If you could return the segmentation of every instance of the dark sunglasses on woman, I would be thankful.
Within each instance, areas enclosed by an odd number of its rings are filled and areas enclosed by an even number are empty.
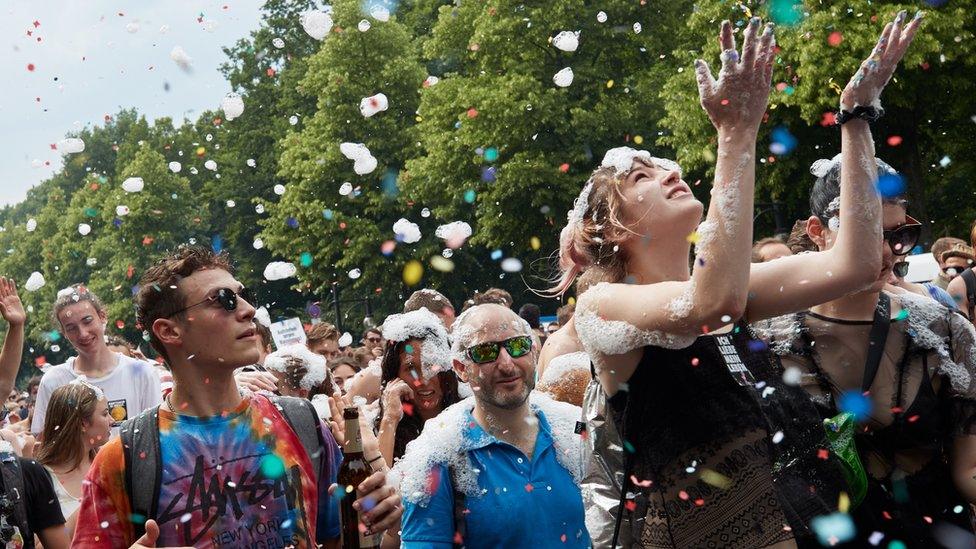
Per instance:
[[[922,226],[921,223],[910,216],[906,216],[906,223],[894,229],[883,231],[883,238],[887,243],[893,254],[897,256],[908,255],[915,246],[920,238]]]
[[[252,291],[249,288],[243,287],[237,291],[226,288],[220,288],[211,296],[200,302],[190,305],[167,315],[167,318],[203,304],[217,303],[226,311],[231,312],[236,310],[239,298],[251,303],[255,303]]]
[[[504,347],[511,358],[518,358],[523,356],[530,352],[532,348],[532,338],[528,336],[518,336],[499,342],[486,342],[467,348],[466,353],[469,359],[478,364],[488,363],[497,360],[500,353],[501,348]]]

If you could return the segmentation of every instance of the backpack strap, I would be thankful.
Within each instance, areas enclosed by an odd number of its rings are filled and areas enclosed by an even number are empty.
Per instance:
[[[466,495],[459,489],[456,480],[455,468],[453,464],[448,464],[448,470],[451,482],[453,493],[453,515],[455,531],[455,539],[453,545],[454,549],[462,549],[464,546],[464,541],[466,537]]]
[[[974,310],[976,310],[976,273],[974,273],[972,268],[966,268],[960,275],[965,282],[968,305],[968,310],[970,321],[976,323],[976,319],[974,319]]]
[[[291,397],[272,396],[267,398],[279,409],[286,420],[299,439],[306,451],[312,464],[314,478],[317,483],[325,446],[319,426],[320,420],[311,402],[306,399]]]
[[[31,547],[33,543],[33,534],[30,529],[27,514],[25,483],[19,458],[13,452],[2,451],[0,455],[0,471],[2,471],[3,494],[13,503],[13,514],[14,526],[18,526],[24,540],[30,540]]]
[[[886,293],[882,291],[879,295],[879,300],[874,314],[874,318],[869,335],[869,343],[862,383],[862,393],[869,391],[877,374],[883,354],[890,326],[890,320],[891,306],[890,299]]]
[[[145,521],[156,518],[162,473],[158,415],[159,405],[144,411],[136,417],[122,423],[120,427],[120,437],[123,449],[125,490],[129,499],[132,516],[131,520],[135,533],[135,539],[139,539],[145,532]]]

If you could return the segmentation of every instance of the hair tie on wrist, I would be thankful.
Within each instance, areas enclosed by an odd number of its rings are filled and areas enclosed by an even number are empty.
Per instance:
[[[382,454],[381,454],[367,461],[368,464],[371,464],[376,461],[382,459]]]
[[[884,109],[880,107],[856,105],[851,112],[843,109],[836,113],[835,118],[836,125],[841,125],[851,120],[857,119],[861,119],[871,123],[875,122],[884,115]]]

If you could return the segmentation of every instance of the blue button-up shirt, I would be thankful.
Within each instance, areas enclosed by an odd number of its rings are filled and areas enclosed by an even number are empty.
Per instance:
[[[569,472],[558,462],[549,424],[542,412],[538,410],[539,428],[532,459],[528,459],[519,449],[486,433],[468,411],[463,429],[463,447],[458,450],[467,455],[476,471],[480,495],[466,497],[464,545],[470,549],[506,547],[590,547],[590,541],[584,522],[584,510],[580,489]],[[446,464],[437,464],[431,474],[433,478],[440,478],[428,504],[421,505],[405,500],[402,523],[402,547],[408,549],[433,548],[451,548],[455,539],[453,483]]]

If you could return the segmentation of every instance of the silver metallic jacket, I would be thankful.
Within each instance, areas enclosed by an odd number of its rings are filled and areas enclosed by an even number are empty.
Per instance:
[[[582,405],[583,420],[586,429],[581,446],[582,467],[584,472],[581,488],[585,511],[585,521],[594,548],[609,548],[612,540],[616,515],[618,511],[624,472],[622,443],[612,418],[606,396],[598,379],[594,378],[587,387]],[[618,546],[628,547],[632,545],[630,526],[625,516],[618,535]]]

